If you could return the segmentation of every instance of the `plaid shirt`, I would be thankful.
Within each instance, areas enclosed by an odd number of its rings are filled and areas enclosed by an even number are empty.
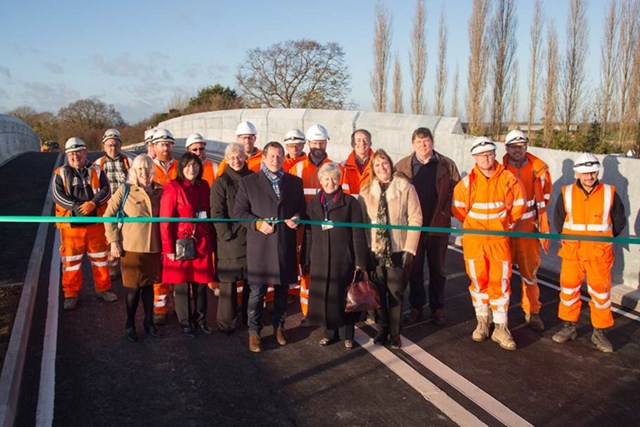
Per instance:
[[[123,156],[119,155],[116,159],[112,159],[107,156],[104,156],[104,162],[102,168],[108,179],[111,190],[111,194],[114,194],[119,187],[126,182],[127,174],[127,169],[124,163]]]

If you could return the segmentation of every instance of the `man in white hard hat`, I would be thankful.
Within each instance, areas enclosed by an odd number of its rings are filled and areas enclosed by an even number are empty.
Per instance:
[[[155,134],[155,129],[147,129],[144,133],[144,141],[146,146],[147,154],[152,158],[150,159],[154,159],[156,158],[156,154],[154,148],[154,144],[152,143],[154,132]]]
[[[242,144],[247,158],[246,162],[249,169],[254,172],[258,172],[261,168],[262,156],[262,151],[255,146],[257,138],[257,131],[255,125],[248,121],[242,121],[237,127],[235,132],[236,136],[236,142]],[[218,176],[223,173],[226,166],[226,161],[224,158],[219,165],[218,170]]]
[[[202,160],[203,170],[202,179],[206,181],[211,188],[216,177],[217,166],[210,160],[206,158],[206,140],[200,133],[193,133],[188,136],[185,143],[186,150],[195,154]]]
[[[284,139],[284,145],[287,152],[283,166],[283,171],[288,172],[294,164],[295,164],[306,159],[308,155],[304,152],[305,138],[304,133],[299,129],[292,129],[285,134]]]
[[[111,193],[107,177],[97,164],[93,164],[88,161],[87,146],[80,138],[72,137],[67,140],[65,146],[67,164],[57,168],[54,173],[53,197],[55,204],[56,217],[91,217],[102,216]],[[108,250],[103,223],[69,223],[61,222],[56,224],[60,231],[61,239],[60,251],[62,266],[62,285],[64,296],[63,309],[68,310],[75,309],[82,283],[82,275],[81,266],[83,255],[87,254],[91,264],[97,296],[105,302],[114,302],[118,297],[110,290],[111,284],[107,262]]]
[[[549,223],[546,206],[551,202],[552,182],[548,165],[538,157],[528,152],[528,138],[521,130],[512,130],[506,136],[505,145],[506,153],[503,159],[503,166],[515,175],[521,182],[525,190],[526,211],[518,222],[513,230],[519,232],[549,234]],[[547,254],[550,240],[514,237],[511,240],[512,261],[518,266],[522,284],[522,297],[521,306],[524,312],[526,323],[534,330],[543,331],[545,327],[539,314],[541,306],[539,299],[540,293],[537,278],[537,271],[541,262],[540,246]]]
[[[591,323],[594,329],[591,340],[600,351],[608,353],[613,352],[613,346],[605,334],[605,329],[612,327],[614,323],[610,308],[611,272],[614,260],[613,243],[582,240],[563,240],[558,254],[562,259],[560,278],[560,299],[558,315],[564,322],[562,329],[552,336],[553,341],[562,344],[577,338],[576,326],[581,308],[580,289],[586,277],[588,293],[591,297],[590,306]],[[574,161],[575,183],[563,187],[556,203],[554,215],[555,228],[565,235],[615,237],[619,235],[626,226],[626,219],[624,206],[614,186],[602,183],[598,179],[600,163],[595,155],[588,153],[583,153]]]
[[[463,229],[481,230],[510,231],[525,212],[525,192],[519,180],[501,164],[496,161],[496,145],[489,137],[477,137],[472,144],[471,153],[474,158],[475,168],[454,187],[452,210],[455,217],[463,223]],[[467,273],[471,281],[469,289],[477,320],[477,326],[472,335],[473,341],[482,342],[488,338],[491,316],[496,327],[490,338],[505,350],[516,350],[516,344],[508,328],[507,316],[510,298],[511,258],[510,239],[506,236],[465,234],[463,240],[463,252]]]

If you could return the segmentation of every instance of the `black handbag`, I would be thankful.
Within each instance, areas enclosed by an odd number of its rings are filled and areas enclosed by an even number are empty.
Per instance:
[[[176,241],[175,256],[175,260],[179,261],[192,260],[196,258],[196,253],[195,244],[196,240],[193,235],[190,237],[178,239]]]

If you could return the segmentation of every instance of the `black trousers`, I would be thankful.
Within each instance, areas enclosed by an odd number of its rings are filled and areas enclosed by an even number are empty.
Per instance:
[[[400,330],[402,311],[402,306],[406,287],[406,283],[403,279],[403,267],[390,267],[376,266],[376,281],[380,293],[381,307],[377,312],[381,328],[389,330],[391,337],[400,337]]]
[[[409,303],[412,308],[416,308],[421,310],[426,303],[426,296],[424,278],[424,270],[425,254],[429,272],[429,305],[432,312],[436,310],[444,307],[446,278],[444,271],[445,258],[448,242],[448,235],[429,235],[423,232],[421,234],[415,257],[413,261],[412,271],[409,283],[410,288],[409,293]]]
[[[127,288],[126,301],[126,311],[127,315],[125,328],[135,328],[135,316],[140,299],[142,299],[142,303],[144,311],[144,325],[146,330],[153,326],[153,305],[154,295],[153,286],[145,286],[137,288]]]
[[[230,331],[234,330],[236,326],[238,310],[237,295],[237,282],[219,282],[219,292],[217,315],[216,320],[219,329],[223,331]],[[250,292],[250,288],[246,282],[244,282],[242,294],[242,308],[241,306],[243,320],[246,325],[247,320],[247,305]]]
[[[180,327],[186,327],[191,326],[193,322],[200,324],[206,324],[207,306],[207,285],[193,282],[175,284],[174,288],[175,296],[174,295],[176,313]],[[194,312],[191,311],[192,299]]]

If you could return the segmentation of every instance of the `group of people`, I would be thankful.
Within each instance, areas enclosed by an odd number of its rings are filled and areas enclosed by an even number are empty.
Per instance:
[[[294,128],[283,137],[284,146],[275,140],[258,150],[256,126],[245,120],[236,128],[236,142],[228,144],[223,161],[218,166],[206,158],[206,140],[200,133],[187,136],[184,155],[177,161],[173,156],[174,138],[166,128],[146,131],[147,154],[138,155],[130,164],[121,151],[121,138],[117,129],[108,129],[103,136],[104,156],[94,163],[88,162],[86,146],[80,138],[70,138],[65,145],[67,164],[55,170],[53,190],[57,216],[94,217],[98,215],[139,218],[143,220],[99,223],[83,222],[60,222],[64,309],[75,309],[82,280],[80,264],[85,251],[91,260],[97,295],[106,302],[118,299],[110,289],[109,265],[119,260],[123,286],[127,289],[125,336],[136,342],[135,314],[140,298],[144,309],[144,329],[151,337],[159,337],[157,325],[166,323],[172,289],[178,322],[185,336],[214,332],[207,324],[207,289],[217,284],[219,295],[216,323],[220,332],[233,333],[240,312],[248,327],[250,351],[262,352],[263,307],[266,296],[273,301],[273,335],[280,346],[286,345],[285,320],[288,294],[299,294],[303,325],[324,326],[324,336],[318,343],[324,347],[342,340],[346,349],[354,347],[354,326],[360,314],[345,313],[345,294],[357,271],[366,271],[380,292],[381,307],[375,312],[379,330],[373,342],[400,349],[402,325],[422,320],[427,299],[424,274],[426,261],[429,270],[428,299],[431,319],[437,327],[445,324],[445,259],[452,216],[460,220],[464,229],[550,233],[547,207],[550,203],[552,183],[547,164],[527,151],[528,138],[518,129],[507,134],[503,162],[496,161],[496,143],[488,137],[475,138],[470,151],[476,166],[462,179],[454,162],[434,149],[434,136],[428,128],[417,128],[412,134],[412,153],[395,163],[385,150],[373,151],[371,132],[358,128],[351,136],[352,154],[341,164],[330,160],[326,151],[330,138],[326,127],[316,123],[304,132]],[[512,263],[517,264],[522,278],[522,306],[526,323],[534,330],[544,331],[536,273],[541,263],[541,250],[548,251],[548,239],[487,234],[464,234],[463,243],[464,258],[477,325],[471,336],[477,343],[490,338],[506,350],[517,349],[507,324]],[[586,276],[591,301],[592,341],[603,352],[614,351],[604,331],[613,325],[610,297],[613,244],[578,239],[562,240],[559,316],[565,323],[552,339],[560,344],[574,339],[581,305],[580,288]],[[596,157],[585,152],[574,163],[576,182],[561,189],[553,219],[562,235],[617,236],[626,225],[625,209],[613,186],[598,181],[600,163]],[[402,319],[404,294],[409,285],[409,314]],[[368,223],[370,228],[333,226],[332,223]],[[143,221],[157,217],[185,219],[177,222]],[[442,230],[424,232],[420,227],[436,227]],[[186,240],[191,251],[179,250]],[[213,218],[214,222],[187,220]]]

